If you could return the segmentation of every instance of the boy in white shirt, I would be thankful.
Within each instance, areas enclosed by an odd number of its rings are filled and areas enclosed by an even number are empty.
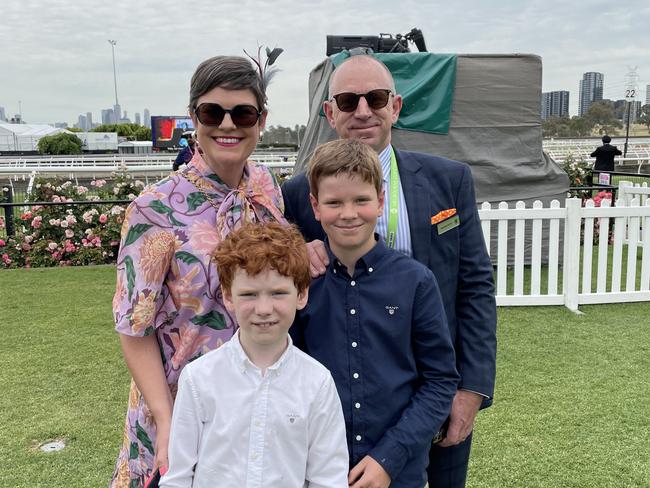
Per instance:
[[[191,487],[250,488],[347,488],[348,456],[344,422],[341,405],[332,377],[326,368],[293,346],[287,331],[293,322],[296,310],[303,308],[307,301],[309,281],[309,263],[306,246],[299,232],[292,227],[272,224],[249,224],[231,233],[219,246],[214,256],[226,307],[235,315],[240,328],[229,342],[187,365],[181,375],[173,412],[169,449],[169,469],[160,481],[163,488]]]

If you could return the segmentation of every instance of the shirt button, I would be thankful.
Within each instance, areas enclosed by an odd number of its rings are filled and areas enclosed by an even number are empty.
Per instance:
[[[372,273],[373,272],[373,268],[371,267],[369,267],[368,270],[369,273]]]
[[[358,344],[357,343],[356,341],[355,341],[351,343],[351,346],[354,348],[356,348]]]
[[[355,315],[356,314],[356,310],[355,309],[351,309],[350,312],[351,315]]]
[[[361,404],[357,402],[356,404],[355,402],[355,407],[356,409],[360,409],[361,405]]]
[[[358,441],[361,441],[362,440],[362,436],[360,435],[358,435],[354,438]]]
[[[353,373],[353,377],[354,379],[358,379],[359,378],[359,374],[357,373]]]
[[[356,284],[356,283],[353,279],[350,284],[352,285],[350,286],[355,286]]]

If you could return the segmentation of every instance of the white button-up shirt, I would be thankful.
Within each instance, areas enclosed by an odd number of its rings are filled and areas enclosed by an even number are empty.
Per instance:
[[[344,421],[341,404],[331,375],[325,367],[293,346],[289,337],[289,347],[278,361],[266,370],[265,375],[250,361],[241,346],[238,333],[223,346],[188,364],[182,371],[173,411],[169,451],[169,470],[161,479],[161,487],[226,488],[343,488],[348,486],[347,479],[349,464]]]

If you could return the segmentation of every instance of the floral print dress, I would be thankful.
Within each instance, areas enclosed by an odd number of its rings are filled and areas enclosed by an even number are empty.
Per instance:
[[[122,229],[121,243],[117,266],[117,283],[113,306],[117,332],[132,336],[156,335],[167,380],[173,397],[176,393],[178,377],[186,364],[229,340],[237,329],[235,318],[226,309],[223,303],[216,267],[211,258],[216,246],[228,233],[247,221],[284,221],[282,198],[277,182],[267,168],[247,162],[239,189],[230,189],[212,172],[197,151],[189,165],[182,170],[145,189],[128,207]],[[153,463],[156,431],[154,420],[138,389],[132,380],[122,444],[110,486],[116,488],[141,487],[150,474]]]

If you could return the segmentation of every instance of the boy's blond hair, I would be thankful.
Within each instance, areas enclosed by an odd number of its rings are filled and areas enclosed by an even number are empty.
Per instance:
[[[371,147],[354,139],[342,139],[323,144],[317,147],[310,161],[307,175],[309,182],[311,194],[318,199],[318,185],[322,179],[331,176],[337,176],[342,174],[352,177],[358,177],[364,182],[372,184],[379,195],[383,185],[383,176],[381,166],[377,155]]]

